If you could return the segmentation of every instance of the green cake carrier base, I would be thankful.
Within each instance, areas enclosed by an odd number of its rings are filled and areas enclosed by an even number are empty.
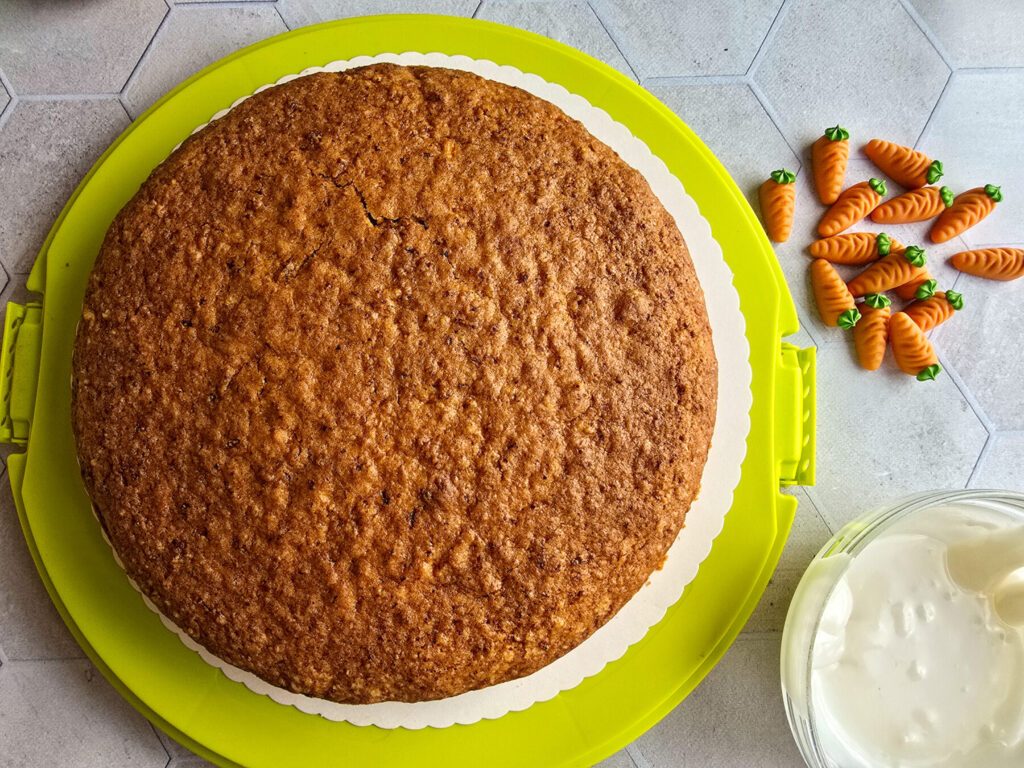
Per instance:
[[[44,297],[37,303],[8,304],[0,364],[0,439],[27,448],[9,458],[10,481],[25,537],[46,588],[75,638],[114,687],[153,723],[193,751],[222,766],[339,766],[346,765],[487,766],[591,765],[629,743],[677,706],[723,655],[756,605],[781,553],[797,505],[794,499],[779,493],[780,485],[813,483],[814,350],[798,350],[780,339],[798,330],[797,315],[770,246],[743,195],[714,156],[675,114],[628,78],[584,54],[543,37],[491,23],[439,16],[380,16],[327,23],[287,33],[237,52],[197,74],[164,97],[119,137],[80,184],[51,230],[28,280],[28,288]],[[462,54],[513,66],[564,86],[626,125],[664,161],[698,203],[735,276],[750,347],[753,401],[746,457],[724,528],[683,596],[645,638],[595,676],[549,700],[496,719],[442,729],[390,730],[333,722],[276,703],[230,680],[182,644],[144,604],[115,562],[92,513],[78,472],[70,423],[71,348],[88,274],[109,223],[155,166],[196,127],[240,97],[289,73],[353,56],[405,51]]]

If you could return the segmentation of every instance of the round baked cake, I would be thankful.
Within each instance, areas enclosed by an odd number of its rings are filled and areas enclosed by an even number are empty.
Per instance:
[[[616,613],[662,563],[698,490],[715,421],[717,368],[704,301],[683,237],[642,176],[552,104],[520,90],[461,71],[382,64],[340,73],[316,73],[260,92],[185,141],[148,179],[111,225],[88,283],[74,351],[72,420],[85,487],[126,572],[161,611],[213,654],[280,687],[339,702],[414,701],[445,697],[528,675],[574,648]]]

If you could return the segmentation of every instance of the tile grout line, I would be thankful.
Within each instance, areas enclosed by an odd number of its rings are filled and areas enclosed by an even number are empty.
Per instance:
[[[767,115],[793,154],[797,157],[802,169],[803,165],[803,161],[801,153],[795,149],[785,131],[781,127],[779,118],[766,95],[753,77],[749,77],[747,84],[761,105]]]
[[[280,9],[280,5],[275,2],[274,7],[275,12],[287,31],[293,31],[291,26],[284,17]]]
[[[624,46],[612,31],[612,27],[608,25],[600,13],[591,0],[587,0],[587,5],[598,20],[598,21],[629,68],[638,83],[642,82],[639,70],[634,66],[626,52],[626,46]]]
[[[484,0],[480,0],[477,5],[470,17],[472,19],[477,19],[480,12],[484,4]]]
[[[599,14],[592,4],[588,1],[586,5],[608,37],[627,66],[634,79],[639,84],[641,81],[639,74],[627,57],[622,47],[612,34],[609,28]]]
[[[988,434],[997,431],[995,426],[962,378],[954,366],[950,365],[948,359],[940,348],[936,352],[943,369],[949,376],[965,401]]]
[[[801,486],[803,489],[816,514],[825,526],[831,535],[834,535],[835,531],[832,526],[824,516],[821,511],[823,507],[819,499],[816,498],[817,494],[815,486]]]
[[[932,124],[939,107],[942,103],[948,92],[950,86],[953,81],[956,70],[951,70],[943,87],[917,139],[913,145],[914,150],[918,149],[921,143],[925,138],[928,131]]]
[[[625,747],[625,751],[636,768],[653,768],[652,764],[646,759],[635,740]]]
[[[19,98],[15,92],[12,85],[0,69],[0,86],[3,87],[9,98],[8,102],[0,112],[0,128],[2,128],[10,114],[13,113],[15,105],[19,102]]]
[[[168,9],[147,43],[143,51],[119,92],[119,96],[123,100],[128,89],[133,84],[136,77],[142,64],[147,58],[155,40],[167,23],[173,10],[168,5]]]
[[[928,25],[912,6],[908,0],[899,0],[900,5],[925,37],[941,59],[951,71],[955,71],[957,68],[945,48],[934,34]]]
[[[109,92],[107,93],[97,93],[85,94],[81,93],[59,94],[25,94],[19,97],[22,101],[29,102],[66,101],[78,101],[99,100],[116,99],[120,96],[119,92]]]
[[[710,74],[704,75],[659,76],[647,78],[643,80],[644,85],[659,86],[713,85],[748,84],[747,76],[743,74]]]
[[[753,78],[754,74],[767,54],[769,43],[773,42],[778,33],[779,28],[787,10],[791,4],[789,0],[783,0],[773,20],[766,32],[745,73],[748,77]]]
[[[159,730],[157,728],[152,722],[149,722],[150,727],[161,748],[167,756],[167,762],[164,767],[168,766],[173,758],[160,736]]]
[[[996,434],[990,431],[985,442],[977,458],[970,474],[964,486],[965,489],[970,488],[975,478],[979,471],[983,466],[986,458],[995,440]]]

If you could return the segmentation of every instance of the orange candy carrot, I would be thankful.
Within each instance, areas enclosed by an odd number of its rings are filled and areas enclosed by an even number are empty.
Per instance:
[[[988,279],[1004,281],[1013,280],[1024,276],[1024,249],[1008,248],[988,248],[955,253],[951,260],[952,265],[959,271]]]
[[[829,262],[822,259],[816,259],[811,265],[811,280],[816,301],[822,320],[827,326],[849,328],[855,326],[860,317],[854,300],[845,283]]]
[[[828,237],[839,233],[865,218],[881,201],[886,192],[885,182],[872,177],[869,181],[856,184],[844,191],[822,218],[818,227],[819,234],[823,237]]]
[[[895,251],[871,265],[849,282],[848,287],[851,294],[856,297],[871,293],[880,293],[900,286],[918,277],[922,271],[926,262],[926,257],[923,250],[915,246],[911,246],[901,251]]]
[[[818,138],[812,146],[812,163],[814,181],[820,201],[827,205],[833,204],[838,198],[842,190],[849,154],[849,132],[838,125],[824,130],[824,135]]]
[[[919,381],[934,380],[941,369],[934,349],[919,326],[905,312],[899,312],[892,315],[889,322],[889,338],[896,362],[900,369],[909,375],[916,375]]]
[[[877,223],[898,224],[923,221],[939,215],[953,203],[954,195],[948,186],[938,187],[931,186],[912,190],[885,202],[878,206],[871,214],[871,219]]]
[[[877,370],[883,361],[888,337],[888,329],[891,312],[890,307],[891,301],[882,294],[867,294],[864,304],[858,305],[863,317],[853,329],[854,342],[860,366],[868,370]]]
[[[864,148],[864,152],[880,170],[902,186],[912,189],[935,183],[943,174],[942,162],[933,161],[926,155],[913,149],[890,142],[873,138]]]
[[[934,294],[937,284],[937,280],[935,280],[927,268],[923,268],[917,277],[902,285],[892,289],[899,298],[906,300],[922,299],[927,298]]]
[[[893,249],[900,249],[904,247],[884,233],[857,232],[842,234],[812,242],[809,247],[810,254],[817,258],[823,258],[833,263],[857,265],[870,263],[880,257],[888,254]]]
[[[767,235],[774,241],[780,243],[787,241],[791,232],[795,205],[795,174],[784,169],[771,172],[771,178],[762,184],[759,191],[760,205]]]
[[[932,241],[938,243],[945,242],[957,236],[978,223],[993,211],[997,203],[1003,200],[1000,187],[989,184],[983,187],[978,187],[962,193],[955,198],[952,206],[948,208],[939,216],[930,233]]]
[[[922,329],[926,332],[946,321],[957,311],[963,308],[963,299],[961,294],[951,291],[935,293],[932,297],[913,303],[903,311]]]

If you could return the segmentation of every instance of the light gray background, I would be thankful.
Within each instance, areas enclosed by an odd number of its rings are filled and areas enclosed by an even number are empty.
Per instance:
[[[1,300],[25,300],[24,279],[52,222],[77,182],[114,138],[161,94],[198,69],[248,43],[310,23],[372,12],[423,11],[480,17],[529,29],[584,50],[638,81],[679,114],[705,140],[753,202],[758,182],[781,165],[798,172],[798,214],[791,243],[776,248],[805,326],[794,342],[818,347],[818,486],[793,492],[800,506],[788,546],[763,599],[738,641],[696,691],[660,724],[602,765],[612,768],[680,766],[799,766],[780,702],[777,659],[785,611],[800,573],[829,534],[866,507],[909,492],[936,487],[1024,487],[1024,330],[1024,280],[1004,285],[959,275],[942,263],[954,251],[984,245],[1024,245],[1024,45],[1024,3],[1001,0],[752,0],[728,3],[703,0],[279,0],[275,2],[165,2],[161,0],[0,0],[0,271]],[[932,335],[948,375],[921,385],[887,366],[872,375],[857,368],[845,333],[821,326],[808,302],[806,247],[821,211],[808,184],[807,146],[825,127],[838,121],[851,130],[856,148],[874,136],[913,145],[946,162],[946,182],[957,190],[989,182],[1002,184],[1007,199],[989,219],[944,247],[928,247],[933,274],[966,295],[966,309]],[[0,502],[0,766],[151,767],[207,765],[153,728],[119,697],[84,657],[52,609],[26,551],[4,475]],[[889,228],[903,243],[924,242],[925,226]],[[872,167],[855,152],[847,182],[867,179]]]

